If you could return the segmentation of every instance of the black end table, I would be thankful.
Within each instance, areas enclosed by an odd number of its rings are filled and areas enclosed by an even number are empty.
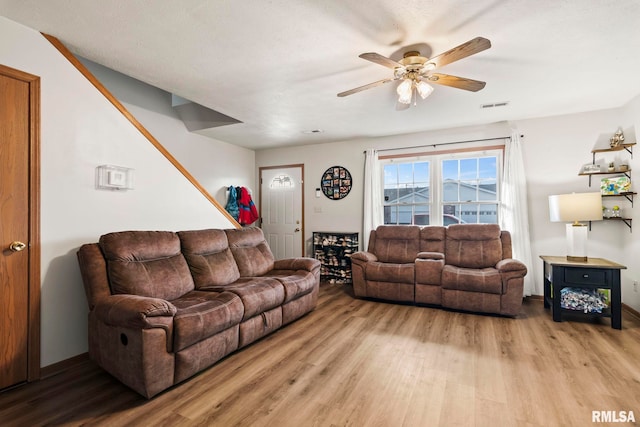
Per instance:
[[[568,261],[564,256],[539,256],[543,260],[544,294],[544,308],[552,308],[553,321],[561,322],[563,313],[568,314],[611,318],[611,328],[621,329],[622,324],[621,301],[621,286],[620,273],[621,269],[626,269],[626,266],[601,258],[590,258],[586,261]],[[561,290],[566,287],[572,287],[594,289],[610,289],[610,305],[600,313],[583,313],[577,310],[563,309],[561,305]]]

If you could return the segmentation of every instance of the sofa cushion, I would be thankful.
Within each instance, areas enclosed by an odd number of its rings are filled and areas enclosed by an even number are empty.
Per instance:
[[[254,316],[282,305],[285,299],[285,293],[284,286],[276,279],[264,277],[242,277],[237,281],[230,285],[202,288],[203,290],[222,291],[233,293],[240,297],[244,307],[244,312],[242,320],[246,320]]]
[[[445,256],[446,264],[460,267],[473,268],[481,268],[494,267],[502,258],[502,243],[500,237],[500,227],[496,224],[451,224],[446,231]]]
[[[510,232],[505,230],[501,230],[500,239],[501,237],[502,247],[502,257],[503,259],[507,259],[512,258],[512,241]]]
[[[291,271],[293,270],[271,270],[265,277],[274,278],[281,282],[284,287],[285,293],[285,303],[291,301],[309,293],[312,291],[317,280],[315,275],[309,271],[303,270]]]
[[[377,227],[373,252],[381,262],[396,263],[400,264],[407,263],[413,263],[416,258],[418,252],[420,252],[420,227],[416,226],[385,225]]]
[[[229,292],[214,292],[192,291],[173,301],[172,304],[178,309],[174,317],[174,353],[179,351],[240,323],[243,315],[243,306],[239,296]]]
[[[413,285],[415,281],[415,263],[400,264],[376,262],[369,262],[366,267],[366,276],[368,281],[399,283],[409,283]]]
[[[234,282],[241,276],[228,243],[227,235],[223,230],[209,229],[205,230],[182,231],[177,233],[180,239],[183,253],[191,271],[196,289],[209,286],[227,285]]]
[[[420,229],[420,252],[435,252],[444,253],[445,249],[445,245],[446,227],[442,226],[425,226]]]
[[[263,275],[274,268],[274,257],[264,237],[262,230],[255,227],[249,227],[240,229],[231,229],[225,230],[229,243],[230,248],[239,270],[241,277],[253,277]]]
[[[466,291],[473,292],[497,294],[502,294],[502,282],[500,273],[495,268],[485,268],[481,269],[456,267],[451,265],[444,265],[442,272],[442,280],[441,285],[443,289]]]
[[[180,241],[176,233],[164,231],[126,231],[106,234],[100,237],[99,244],[107,263],[107,271],[111,288],[112,294],[131,294],[168,300],[173,300],[194,289],[194,283],[185,259],[180,250]]]

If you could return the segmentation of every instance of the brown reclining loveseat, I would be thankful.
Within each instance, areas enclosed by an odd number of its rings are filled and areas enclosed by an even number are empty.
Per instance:
[[[440,306],[454,309],[514,316],[518,314],[522,302],[524,277],[528,271],[522,262],[512,259],[511,235],[496,224],[454,224],[447,227],[439,226],[399,226],[389,225],[381,226],[371,232],[368,250],[353,254],[352,261],[354,294],[358,297]]]

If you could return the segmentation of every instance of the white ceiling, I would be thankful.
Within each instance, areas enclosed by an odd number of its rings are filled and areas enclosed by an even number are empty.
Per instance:
[[[640,0],[261,0],[138,0],[116,1],[92,0],[0,0],[0,15],[58,38],[74,53],[244,122],[208,130],[210,137],[253,149],[406,133],[619,107],[640,93]],[[433,95],[405,111],[395,111],[395,82],[339,99],[337,93],[391,76],[392,70],[357,57],[362,52],[376,52],[396,59],[406,45],[420,44],[432,50],[424,56],[434,56],[480,35],[491,40],[492,48],[444,67],[439,72],[485,81],[487,87],[477,93],[436,85]],[[509,101],[508,107],[481,109],[481,104]],[[304,134],[304,130],[322,129],[324,133]]]

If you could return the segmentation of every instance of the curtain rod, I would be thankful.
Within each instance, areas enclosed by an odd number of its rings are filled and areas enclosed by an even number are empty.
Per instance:
[[[475,142],[480,142],[498,140],[506,139],[510,139],[512,136],[505,136],[503,137],[497,137],[481,139],[470,140],[451,142],[432,144],[413,146],[400,147],[384,149],[379,149],[378,152],[399,150],[417,148],[429,147],[433,147],[447,145],[466,143]],[[520,135],[520,137],[524,137],[524,135]]]

